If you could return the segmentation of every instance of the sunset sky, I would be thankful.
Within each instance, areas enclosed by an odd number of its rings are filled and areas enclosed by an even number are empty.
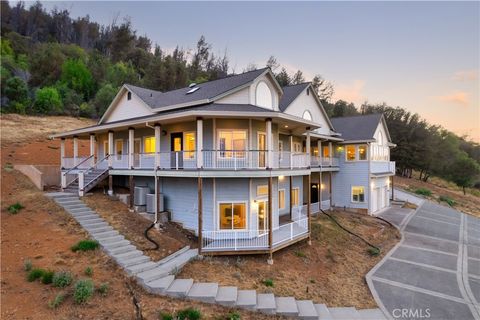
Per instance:
[[[335,84],[335,99],[343,99],[359,105],[366,100],[373,103],[384,102],[394,106],[401,106],[418,113],[432,123],[439,124],[459,134],[467,134],[473,139],[480,143],[480,84],[479,80],[480,56],[480,2],[256,2],[44,2],[45,7],[49,10],[55,7],[69,10],[73,17],[90,15],[91,19],[102,24],[108,24],[116,17],[129,16],[138,34],[145,34],[155,43],[169,51],[177,45],[186,49],[192,49],[200,36],[204,35],[213,46],[214,52],[222,54],[227,49],[232,71],[241,72],[250,62],[262,67],[270,55],[274,55],[280,64],[292,72],[301,69],[309,81],[317,72]]]

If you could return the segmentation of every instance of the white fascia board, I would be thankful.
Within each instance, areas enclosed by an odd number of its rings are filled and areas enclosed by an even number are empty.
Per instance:
[[[341,144],[356,144],[365,143],[374,142],[377,140],[373,139],[367,139],[365,140],[350,140],[339,142]]]
[[[339,141],[343,141],[345,140],[336,136],[332,136],[324,135],[313,132],[312,132],[310,133],[311,137],[313,137],[326,140]]]
[[[75,135],[90,133],[114,129],[120,127],[126,127],[151,122],[159,122],[167,120],[171,120],[177,118],[205,116],[220,117],[225,116],[243,118],[278,118],[303,124],[307,127],[318,128],[318,125],[313,122],[293,116],[277,112],[232,112],[220,111],[222,112],[214,111],[192,110],[166,115],[153,115],[139,119],[135,119],[112,123],[108,123],[74,130],[62,133],[51,135],[50,138],[56,138],[67,137]]]

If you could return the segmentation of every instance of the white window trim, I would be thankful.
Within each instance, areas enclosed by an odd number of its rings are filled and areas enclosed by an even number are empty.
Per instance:
[[[268,185],[257,185],[256,190],[256,195],[257,199],[259,197],[263,197],[268,196]],[[266,187],[267,189],[267,194],[259,194],[259,188],[261,188],[262,187]]]
[[[236,129],[224,128],[220,128],[216,130],[216,139],[217,137],[216,145],[218,153],[218,158],[223,159],[232,159],[228,157],[222,157],[220,151],[223,151],[221,150],[220,149],[220,134],[218,134],[222,131],[232,131],[230,132],[236,131],[240,131],[245,133],[246,141],[245,146],[245,150],[243,151],[247,152],[248,150],[248,130],[244,129]],[[227,149],[226,149],[226,151],[231,151]]]
[[[366,203],[367,201],[365,199],[366,195],[365,190],[366,189],[365,186],[359,185],[351,185],[350,202],[353,203]],[[363,188],[364,201],[354,201],[353,198],[353,188]]]
[[[149,136],[144,136],[142,140],[143,144],[142,142],[141,150],[143,151],[140,153],[148,156],[154,156],[155,153],[146,153],[145,151],[146,139],[151,138],[155,138],[155,136],[153,135]],[[157,150],[156,151],[157,153]]]
[[[292,206],[296,206],[300,206],[300,189],[299,187],[295,187],[293,188],[292,189],[292,194],[290,196],[293,198],[292,196],[295,190],[299,191],[298,192],[298,203],[295,205],[295,203],[293,203],[294,198],[293,200],[292,198]]]
[[[368,161],[369,157],[369,151],[368,144],[358,144],[360,145],[356,145],[356,161],[363,162],[364,162]],[[359,147],[361,146],[365,146],[366,154],[366,158],[364,160],[360,159],[360,151],[359,153],[360,148]]]
[[[250,216],[248,201],[223,200],[218,200],[217,203],[216,207],[217,211],[216,224],[216,231],[225,232],[234,232],[247,231],[249,230]],[[246,216],[246,222],[245,224],[246,228],[242,229],[221,229],[220,226],[220,204],[245,204]]]
[[[195,131],[185,131],[187,132],[183,132],[182,141],[183,139],[183,159],[187,161],[192,161],[196,159],[196,153],[197,139],[197,135]],[[195,148],[194,150],[186,151],[186,135],[189,134],[193,134],[195,138]],[[187,157],[184,155],[188,152],[193,153],[193,158]]]
[[[137,141],[139,142],[139,146],[140,154],[143,149],[142,148],[142,138],[134,138],[133,152],[131,152],[135,154],[135,142]]]
[[[345,162],[348,163],[352,163],[358,161],[357,158],[358,158],[357,155],[357,149],[356,145],[348,145],[346,146],[345,147]],[[353,146],[354,148],[355,159],[353,160],[348,160],[348,154],[347,149],[349,146]]]
[[[278,209],[281,210],[286,208],[286,191],[283,187],[282,189],[278,189]],[[284,196],[284,200],[283,207],[280,207],[280,193],[283,192]]]
[[[313,121],[313,117],[311,112],[308,110],[304,110],[303,114],[302,115],[302,119],[308,120],[309,121]],[[308,118],[305,117],[306,114],[308,114]]]

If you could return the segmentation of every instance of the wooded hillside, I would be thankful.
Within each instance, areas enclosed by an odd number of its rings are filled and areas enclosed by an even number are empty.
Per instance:
[[[212,47],[202,35],[192,51],[177,47],[171,52],[165,52],[159,44],[154,44],[146,35],[138,36],[130,20],[114,21],[107,26],[91,21],[89,16],[73,19],[67,10],[55,10],[47,13],[39,1],[28,7],[20,1],[13,7],[6,1],[1,1],[1,111],[28,114],[61,114],[94,118],[100,117],[106,109],[122,84],[128,83],[162,91],[183,87],[193,82],[199,83],[220,78],[236,71],[229,66],[229,59],[226,53],[220,56],[213,54]],[[426,180],[433,174],[454,182],[463,187],[469,187],[475,184],[480,188],[480,145],[436,125],[432,125],[404,108],[390,106],[386,104],[374,105],[366,103],[359,107],[342,100],[331,102],[334,89],[333,85],[318,75],[312,79],[305,79],[301,70],[291,75],[271,56],[266,63],[272,70],[282,86],[301,83],[307,80],[311,80],[329,115],[334,117],[381,112],[385,115],[393,141],[398,145],[392,151],[392,160],[397,161],[397,173],[406,176],[411,176],[413,170],[419,171],[421,179]],[[255,69],[256,65],[251,64],[239,72]]]

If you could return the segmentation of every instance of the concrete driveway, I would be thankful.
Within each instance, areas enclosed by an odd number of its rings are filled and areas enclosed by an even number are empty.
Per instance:
[[[402,241],[390,251],[384,259],[371,270],[367,276],[368,285],[381,309],[392,319],[433,319],[446,320],[457,319],[462,320],[473,319],[480,320],[480,219],[463,214],[453,209],[426,201],[405,192],[396,191],[396,198],[416,203],[419,207],[415,211],[392,207],[379,215],[396,225],[402,233]]]

